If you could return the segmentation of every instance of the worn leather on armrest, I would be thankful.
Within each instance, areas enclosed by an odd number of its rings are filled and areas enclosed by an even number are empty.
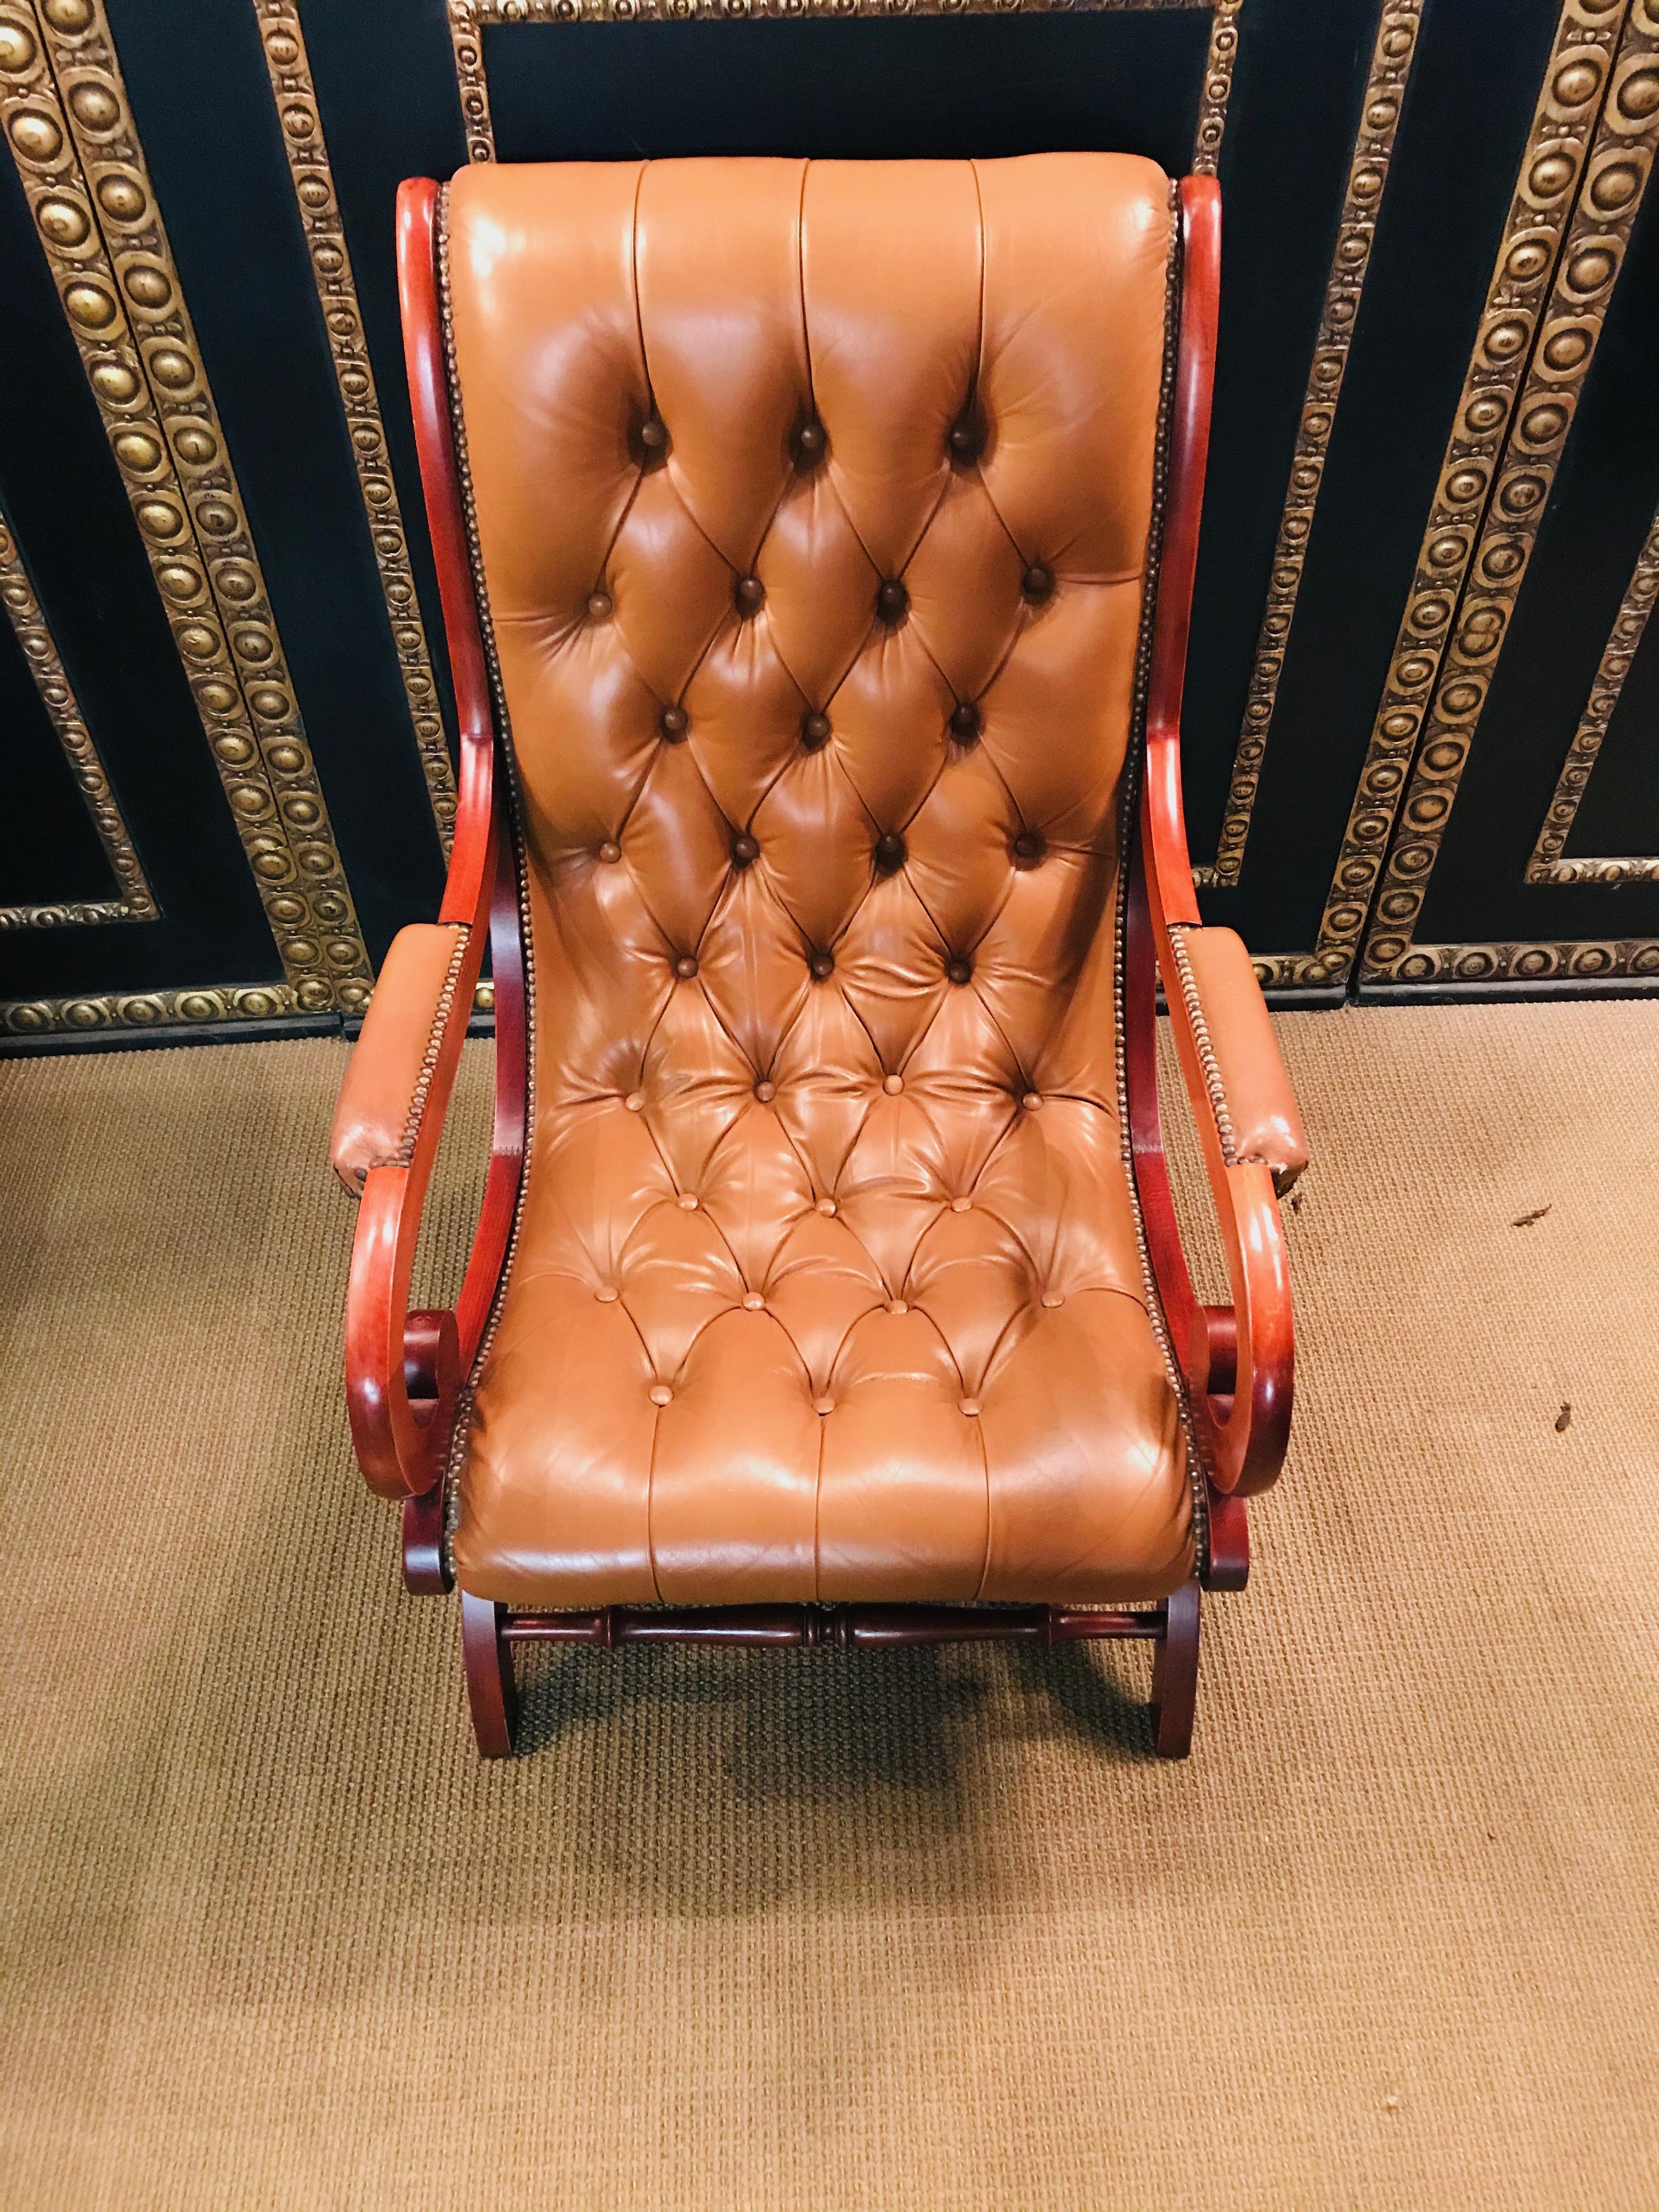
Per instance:
[[[1227,928],[1180,926],[1170,931],[1178,964],[1184,963],[1183,990],[1189,975],[1188,1007],[1216,1108],[1224,1156],[1231,1162],[1262,1162],[1269,1167],[1280,1195],[1289,1189],[1308,1164],[1308,1146],[1304,1124],[1248,950],[1236,932]]]
[[[404,1147],[421,1082],[436,1046],[467,930],[460,925],[419,924],[404,927],[394,939],[378,976],[360,1036],[354,1048],[337,1100],[331,1134],[331,1159],[336,1174],[353,1196],[361,1195],[369,1168],[397,1158]]]

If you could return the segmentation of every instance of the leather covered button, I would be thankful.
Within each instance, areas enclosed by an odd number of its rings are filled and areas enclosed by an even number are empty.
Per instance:
[[[672,1401],[672,1389],[664,1384],[658,1384],[652,1387],[648,1394],[651,1403],[659,1407],[665,1407]]]
[[[971,979],[973,969],[971,962],[964,957],[958,956],[951,958],[947,963],[945,971],[948,980],[953,984],[959,986],[966,985]]]
[[[646,1103],[644,1092],[638,1091],[629,1093],[623,1103],[627,1110],[636,1113],[642,1110]]]
[[[610,594],[600,588],[591,594],[586,601],[586,609],[589,617],[595,621],[602,621],[608,618],[613,611],[613,603]]]
[[[667,459],[671,443],[666,426],[654,412],[631,428],[629,438],[629,450],[633,459],[642,473],[661,469]]]
[[[1040,603],[1050,598],[1054,587],[1054,572],[1045,563],[1033,562],[1025,569],[1021,586],[1022,594],[1029,603]]]
[[[742,1303],[744,1310],[751,1311],[763,1310],[766,1302],[763,1295],[756,1291],[751,1291],[744,1295]]]
[[[700,1201],[696,1194],[688,1193],[680,1194],[677,1200],[678,1206],[682,1210],[690,1212],[698,1210]]]
[[[950,718],[951,731],[958,742],[967,745],[975,743],[981,734],[982,722],[980,709],[969,701],[957,703]]]
[[[825,1217],[833,1217],[837,1212],[836,1203],[832,1198],[825,1197],[816,1201],[816,1212]]]
[[[971,1208],[973,1202],[972,1198],[963,1194],[952,1198],[950,1203],[950,1210],[956,1214],[964,1212]]]
[[[812,420],[803,424],[796,434],[793,443],[794,456],[797,466],[805,469],[815,466],[827,451],[827,434],[821,422]]]
[[[1018,834],[1012,842],[1011,852],[1015,867],[1027,870],[1041,862],[1046,850],[1046,841],[1040,831],[1026,830]]]
[[[605,1286],[598,1290],[595,1295],[599,1303],[614,1303],[619,1299],[619,1291],[615,1286]]]
[[[902,1316],[908,1313],[909,1308],[908,1303],[900,1297],[889,1302],[886,1311],[894,1316]]]
[[[1063,1295],[1051,1291],[1042,1294],[1041,1300],[1042,1306],[1046,1309],[1057,1309],[1064,1304]]]
[[[834,969],[835,961],[833,953],[826,949],[819,948],[812,951],[808,961],[809,971],[814,978],[820,981],[828,978]]]
[[[895,1073],[884,1076],[883,1083],[883,1090],[888,1096],[896,1096],[901,1093],[904,1087],[902,1076]]]
[[[750,574],[738,578],[733,591],[734,603],[740,617],[749,618],[757,614],[765,603],[765,586],[758,576]]]
[[[836,1401],[832,1397],[826,1395],[815,1398],[812,1402],[814,1413],[821,1417],[829,1415],[835,1410]]]
[[[904,839],[900,833],[890,831],[884,834],[877,842],[873,855],[875,866],[883,875],[891,875],[902,866],[907,856],[907,849]]]
[[[1044,1103],[1041,1095],[1032,1091],[1024,1095],[1021,1101],[1022,1107],[1027,1113],[1035,1113],[1040,1110]]]
[[[749,867],[759,856],[758,841],[750,833],[742,833],[734,839],[732,848],[732,859],[734,866],[740,869]]]
[[[614,864],[621,860],[621,848],[619,843],[613,840],[606,840],[598,848],[598,856],[603,863]]]
[[[678,957],[674,963],[674,973],[680,980],[690,980],[695,977],[698,971],[698,961],[694,954],[685,953]]]
[[[970,1396],[964,1396],[959,1401],[959,1410],[966,1416],[971,1418],[975,1417],[981,1413],[981,1404],[977,1399]]]
[[[907,587],[901,580],[895,578],[883,580],[876,595],[876,610],[878,618],[889,627],[896,626],[903,621],[909,610],[909,596]]]
[[[664,708],[659,717],[659,727],[664,738],[670,743],[680,743],[686,736],[689,727],[689,718],[684,709],[678,705],[671,704]]]
[[[803,720],[801,735],[803,746],[809,750],[817,750],[827,742],[831,733],[831,725],[828,715],[819,711],[814,711],[808,714]]]
[[[983,425],[970,410],[960,416],[948,432],[947,443],[953,456],[960,461],[973,461],[980,456],[985,443]]]
[[[757,1101],[762,1103],[769,1103],[775,1097],[775,1085],[769,1079],[763,1079],[755,1085],[754,1094]]]

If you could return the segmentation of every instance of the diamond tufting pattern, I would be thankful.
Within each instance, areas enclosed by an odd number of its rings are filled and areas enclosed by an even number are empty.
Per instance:
[[[533,968],[533,1130],[514,1257],[459,1437],[453,1549],[464,1588],[523,1606],[861,1598],[1108,1600],[1163,1595],[1193,1571],[1190,1504],[1176,1402],[1147,1315],[1116,1104],[1115,923],[1120,832],[1152,510],[1170,222],[1166,179],[1133,157],[1051,155],[981,164],[720,161],[470,169],[448,196],[448,313],[482,566],[518,779]]]

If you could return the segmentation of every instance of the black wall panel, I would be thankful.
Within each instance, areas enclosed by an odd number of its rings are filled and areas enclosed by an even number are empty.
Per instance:
[[[1237,885],[1206,888],[1206,911],[1240,927],[1285,986],[1352,987],[1352,965],[1309,972],[1518,173],[1538,152],[1534,104],[1564,37],[1558,0],[1243,0],[1219,163],[1226,212],[1221,356],[1188,696],[1188,804],[1195,860],[1216,851],[1292,465],[1297,425],[1384,30],[1403,23],[1415,41]],[[267,67],[292,0],[100,0],[236,476],[368,956],[376,960],[401,922],[434,910],[442,866],[284,136],[283,100]],[[507,159],[767,152],[849,156],[991,155],[1059,147],[1127,148],[1186,168],[1212,82],[1210,7],[1126,4],[1103,9],[758,20],[487,23],[481,36],[496,155]],[[119,994],[276,983],[283,972],[19,178],[0,161],[0,498],[160,908],[159,920],[0,930],[0,1045],[27,1004],[29,1033],[120,1030]],[[1452,945],[1506,936],[1659,940],[1659,884],[1526,884],[1528,860],[1659,498],[1659,218],[1638,222],[1415,930]],[[394,191],[404,174],[449,174],[467,158],[454,51],[443,0],[298,0],[308,69],[443,709],[454,735],[404,382],[392,246]],[[111,872],[11,636],[0,634],[0,908],[110,898]],[[1659,853],[1659,644],[1638,651],[1567,848],[1570,855]],[[1579,29],[1602,76],[1644,65],[1644,21],[1620,0],[1600,28]],[[3,0],[18,21],[40,24],[40,0]]]

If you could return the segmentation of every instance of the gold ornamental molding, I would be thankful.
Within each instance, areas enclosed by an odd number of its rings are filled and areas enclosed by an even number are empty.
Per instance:
[[[23,1038],[150,1030],[203,1028],[237,1020],[262,1021],[315,1011],[301,1006],[291,985],[275,983],[109,994],[9,1002],[0,1006],[0,1035]]]
[[[1199,881],[1229,885],[1238,884],[1338,405],[1409,76],[1417,50],[1423,0],[1383,0],[1349,166],[1334,252],[1327,283],[1269,576],[1268,587],[1215,862],[1196,871]]]
[[[1148,10],[1211,13],[1212,26],[1192,162],[1195,173],[1214,173],[1221,144],[1237,47],[1237,21],[1244,0],[446,0],[469,162],[493,161],[496,156],[482,41],[484,28],[507,23],[639,22],[696,20],[723,22],[930,15],[1109,13]]]
[[[1470,538],[1446,528],[1425,549],[1432,564],[1443,544],[1458,550],[1441,565],[1461,568],[1465,586],[1454,622],[1449,613],[1416,753],[1360,967],[1362,981],[1386,983],[1589,978],[1659,973],[1659,941],[1418,945],[1413,933],[1575,414],[1659,143],[1659,0],[1632,0],[1628,8],[1571,0],[1567,14],[1622,28],[1615,50],[1581,44],[1553,70],[1546,91],[1559,99],[1595,76],[1598,119],[1587,152],[1576,165],[1573,210],[1528,346],[1516,343],[1528,363],[1505,421],[1505,441],[1482,520]],[[1487,358],[1508,327],[1501,319],[1483,333]]]
[[[457,794],[377,393],[342,219],[295,0],[254,0],[273,94],[350,441],[398,660],[428,792],[446,858],[452,846]]]
[[[1656,515],[1602,654],[1587,707],[1575,732],[1547,814],[1525,872],[1528,883],[1606,884],[1659,879],[1659,860],[1650,856],[1565,859],[1564,850],[1613,713],[1659,593],[1659,513]]]
[[[1346,984],[1354,969],[1412,766],[1440,673],[1527,368],[1597,124],[1629,0],[1563,0],[1462,390],[1457,401],[1430,513],[1313,951],[1257,957],[1255,971],[1266,987],[1303,988]],[[1493,548],[1499,570],[1510,556]]]
[[[0,930],[46,927],[156,919],[158,908],[109,779],[67,676],[7,518],[0,511],[0,595],[34,683],[85,804],[120,895],[113,900],[0,907]]]
[[[0,118],[82,359],[298,1012],[361,1011],[371,988],[370,969],[221,425],[131,112],[101,0],[0,0]]]

